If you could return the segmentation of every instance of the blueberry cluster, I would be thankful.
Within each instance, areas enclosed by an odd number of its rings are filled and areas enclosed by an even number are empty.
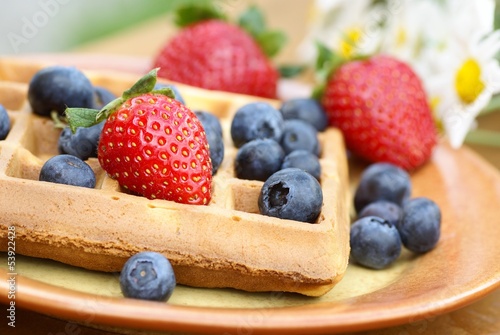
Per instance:
[[[118,97],[104,87],[93,85],[83,72],[74,67],[60,66],[51,66],[41,70],[34,75],[29,85],[28,92],[28,100],[34,114],[44,117],[56,117],[61,121],[64,117],[65,108],[74,107],[100,109]],[[53,157],[42,169],[43,173],[38,178],[43,181],[86,187],[95,187],[95,176],[93,170],[84,162],[90,158],[97,157],[97,150],[100,137],[105,121],[88,128],[78,128],[74,134],[67,125],[61,132],[58,142],[58,150],[60,157]],[[196,113],[203,125],[207,134],[213,166],[213,174],[215,174],[224,157],[224,149],[221,126],[217,118],[208,112],[200,111]],[[0,139],[4,139],[10,128],[9,118],[4,108],[0,105]],[[157,83],[155,89],[167,87],[173,90],[176,99],[182,103],[186,102],[175,85]],[[70,154],[73,158],[68,157]]]
[[[356,221],[352,224],[350,233],[351,253],[351,258],[358,263],[369,268],[380,269],[387,267],[399,257],[403,246],[415,253],[420,254],[428,252],[436,246],[440,237],[441,213],[439,206],[433,201],[425,197],[411,198],[412,185],[410,177],[407,172],[394,165],[386,163],[376,163],[371,165],[363,172],[354,196],[354,205],[358,215]]]
[[[321,149],[318,137],[318,132],[326,129],[327,123],[325,112],[315,100],[303,98],[284,101],[280,109],[275,108],[267,102],[255,102],[247,104],[238,109],[232,121],[231,128],[231,136],[234,144],[238,149],[235,159],[234,166],[235,174],[237,178],[264,181],[258,202],[260,214],[281,218],[313,223],[317,218],[321,210],[323,199],[320,183],[321,169],[319,158]]]
[[[51,66],[38,71],[33,77],[29,84],[28,93],[28,100],[33,112],[42,117],[49,117],[63,119],[65,110],[69,107],[92,108],[101,108],[115,98],[114,94],[104,88],[93,85],[83,72],[74,67],[62,66]],[[38,180],[44,181],[91,188],[95,187],[95,173],[85,161],[89,158],[97,156],[97,147],[103,123],[90,128],[79,128],[75,134],[66,126],[61,133],[58,144],[59,155],[53,157],[43,164]]]

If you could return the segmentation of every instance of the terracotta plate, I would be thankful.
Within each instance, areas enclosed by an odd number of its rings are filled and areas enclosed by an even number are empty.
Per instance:
[[[121,296],[117,275],[88,271],[45,260],[16,256],[16,306],[45,314],[86,324],[150,330],[237,334],[300,334],[331,333],[372,329],[413,322],[457,309],[478,299],[500,287],[500,249],[498,243],[500,236],[500,218],[497,211],[500,201],[500,173],[469,149],[452,150],[444,143],[436,148],[431,163],[412,174],[413,196],[427,196],[439,204],[443,212],[442,236],[438,246],[431,252],[422,256],[415,256],[406,250],[391,268],[381,271],[368,270],[351,264],[343,280],[331,292],[320,298],[308,298],[292,294],[272,293],[251,294],[234,290],[193,288],[178,286],[168,304],[125,299]],[[0,301],[8,304],[8,273],[6,260],[0,264]],[[132,66],[129,59],[112,62],[122,70],[139,71],[148,67],[147,60],[135,60]],[[48,58],[63,63],[82,64],[81,67],[97,68],[93,58],[69,58],[65,57]],[[364,166],[352,160],[350,171],[354,187],[357,176]],[[99,67],[105,67],[110,61],[99,57]]]

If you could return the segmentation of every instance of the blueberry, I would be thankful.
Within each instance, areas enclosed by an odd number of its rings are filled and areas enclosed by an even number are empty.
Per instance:
[[[318,180],[320,180],[321,172],[321,166],[318,157],[314,154],[308,151],[304,150],[295,150],[285,156],[282,164],[281,169],[290,168],[298,168],[305,171],[309,173],[313,176]]]
[[[377,269],[385,268],[395,261],[399,257],[402,248],[401,241],[397,228],[384,219],[374,216],[367,216],[355,221],[352,225],[350,231],[351,258],[358,263],[366,267]]]
[[[429,251],[435,247],[440,237],[441,217],[441,212],[439,206],[433,201],[425,197],[417,197],[406,202],[403,208],[403,215],[398,228],[403,243],[406,248],[416,253],[424,253]]]
[[[171,88],[174,93],[175,99],[185,105],[186,104],[184,99],[179,90],[177,87],[177,86],[170,84],[156,83],[154,90],[157,90],[163,88]]]
[[[194,111],[195,115],[197,116],[203,127],[205,131],[210,149],[210,155],[212,162],[212,175],[215,175],[224,157],[224,147],[222,127],[219,120],[216,116],[209,112],[205,111]]]
[[[211,127],[222,136],[223,136],[223,132],[221,124],[218,118],[213,114],[207,111],[198,110],[193,112],[195,113],[195,114],[198,118],[202,124],[204,128]]]
[[[326,129],[328,125],[328,121],[326,113],[318,101],[314,99],[308,98],[295,98],[283,102],[280,108],[280,110],[285,120],[292,119],[300,119],[309,123],[315,127],[318,131],[322,131]]]
[[[409,174],[404,170],[390,163],[375,163],[366,168],[362,174],[354,196],[354,203],[357,214],[367,205],[372,202],[379,200],[385,200],[393,202],[400,206],[410,197],[412,185]]]
[[[69,127],[64,128],[60,135],[58,143],[58,149],[60,154],[68,154],[76,156],[82,160],[86,160],[91,157],[97,157],[97,150],[101,132],[104,126],[104,121],[88,128],[77,128],[76,132],[73,134]]]
[[[261,214],[274,217],[311,223],[315,222],[321,211],[323,200],[323,195],[321,187],[318,181],[310,174],[302,170],[295,168],[288,168],[279,171],[270,176],[262,186],[258,201],[259,210]]]
[[[384,200],[380,200],[371,203],[364,207],[358,215],[358,219],[368,216],[376,216],[390,222],[389,223],[397,228],[399,224],[402,217],[402,211],[401,207],[394,203],[389,201]]]
[[[223,139],[220,133],[212,127],[204,127],[207,139],[209,146],[210,155],[212,163],[212,175],[215,175],[219,168],[223,160],[225,151]]]
[[[279,143],[271,139],[257,139],[244,144],[238,151],[235,160],[235,173],[238,178],[243,179],[265,181],[267,178],[280,169],[285,155]]]
[[[9,116],[4,106],[0,104],[0,140],[4,140],[7,136],[10,130],[11,126],[11,124]]]
[[[74,67],[54,66],[50,66],[38,71],[33,77],[29,85],[28,92],[28,99],[34,113],[43,116],[50,116],[52,111],[56,111],[62,116],[67,107],[94,108],[94,89],[88,78],[80,71]]]
[[[110,91],[106,88],[99,86],[95,86],[94,88],[95,100],[95,104],[94,108],[97,109],[101,109],[109,103],[117,98],[115,94]]]
[[[234,145],[238,148],[250,141],[256,139],[263,139],[268,138],[280,143],[284,128],[284,121],[280,112],[268,103],[264,102],[254,102],[245,105],[238,109],[232,121],[231,128],[231,135]]]
[[[40,171],[39,180],[42,181],[78,186],[90,188],[94,188],[96,183],[96,177],[89,165],[80,159],[72,155],[58,155],[51,158],[45,162]]]
[[[124,265],[120,274],[120,286],[124,296],[130,298],[157,301],[167,301],[171,296],[176,286],[176,280],[173,268],[169,260],[161,254],[156,252],[141,252],[130,257]]]
[[[316,155],[319,155],[319,144],[317,130],[312,126],[308,123],[301,120],[295,119],[293,120],[288,120],[284,121],[284,129],[282,137],[280,142],[286,154],[287,154],[295,150],[306,150]]]

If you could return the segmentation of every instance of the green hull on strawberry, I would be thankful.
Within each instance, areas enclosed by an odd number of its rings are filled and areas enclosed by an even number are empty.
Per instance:
[[[121,187],[150,199],[161,199],[190,204],[205,205],[210,202],[211,194],[212,167],[207,139],[203,126],[195,114],[179,101],[174,99],[174,94],[170,88],[154,89],[156,82],[158,69],[154,69],[142,78],[130,89],[124,92],[122,96],[111,102],[100,110],[73,108],[66,109],[66,113],[70,126],[74,131],[79,127],[88,127],[105,120],[98,147],[98,159],[100,164],[110,177],[117,180]]]

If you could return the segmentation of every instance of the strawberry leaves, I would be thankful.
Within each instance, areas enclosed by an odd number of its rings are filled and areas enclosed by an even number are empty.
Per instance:
[[[77,128],[81,127],[86,128],[98,123],[97,121],[96,123],[97,117],[98,112],[99,114],[99,110],[94,109],[78,108],[68,108],[65,112],[70,128],[73,133],[76,133]]]
[[[225,21],[227,18],[225,14],[221,12],[219,8],[212,4],[211,2],[207,3],[198,2],[196,3],[192,3],[179,6],[176,10],[174,15],[174,23],[179,27],[184,27],[206,20],[214,19],[221,20]]]
[[[277,30],[268,30],[266,21],[262,11],[255,6],[250,6],[247,10],[243,12],[237,20],[237,25],[243,29],[252,36],[267,57],[271,58],[278,54],[287,41],[286,35],[282,32]],[[219,20],[227,22],[229,21],[228,17],[222,12],[220,8],[212,2],[197,2],[178,6],[175,11],[174,18],[175,24],[179,27],[185,27],[202,21],[211,20]]]
[[[238,24],[253,37],[267,56],[271,58],[278,54],[279,52],[285,44],[287,39],[285,34],[283,32],[276,30],[268,30],[266,21],[262,11],[255,6],[251,6],[239,17]]]
[[[169,88],[163,88],[156,90],[154,90],[157,80],[158,68],[152,70],[140,79],[129,89],[123,92],[122,96],[110,102],[100,110],[84,108],[68,108],[64,111],[71,130],[74,134],[77,128],[82,127],[90,127],[105,120],[126,100],[142,94],[151,92],[152,93],[164,95],[175,100],[175,93]]]
[[[317,56],[315,65],[316,71],[315,73],[317,85],[313,90],[312,97],[318,100],[320,100],[324,93],[327,83],[329,79],[336,70],[344,64],[350,61],[363,60],[370,58],[368,55],[360,55],[352,56],[348,59],[342,56],[338,53],[330,49],[326,46],[320,42],[316,42],[317,50]]]
[[[122,99],[128,99],[134,96],[149,92],[153,90],[156,83],[157,79],[158,68],[155,68],[148,73],[137,81],[131,88],[123,92]]]

